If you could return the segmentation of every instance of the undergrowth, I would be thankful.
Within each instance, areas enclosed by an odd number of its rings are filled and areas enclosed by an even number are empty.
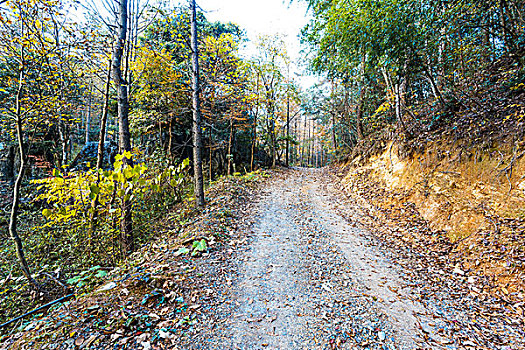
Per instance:
[[[133,199],[134,240],[137,247],[145,244],[157,235],[155,226],[162,217],[191,194],[192,190],[187,172],[188,160],[175,167],[164,167],[167,161],[156,155],[148,157],[128,171],[118,159],[114,170],[91,170],[73,173],[61,173],[55,169],[54,176],[30,182],[24,186],[19,229],[27,259],[34,276],[41,286],[39,291],[32,290],[21,273],[14,246],[4,230],[0,231],[0,324],[31,309],[69,293],[96,284],[105,273],[125,260],[119,246],[120,201],[127,196]],[[92,205],[96,198],[97,204],[96,211]]]
[[[112,270],[105,270],[96,265],[68,281],[77,289],[76,298],[66,303],[67,307],[57,305],[33,317],[28,317],[4,330],[5,336],[0,339],[13,348],[36,349],[42,346],[78,338],[87,340],[95,328],[102,332],[93,344],[111,342],[110,335],[118,331],[136,335],[140,332],[149,332],[159,324],[159,319],[150,315],[172,312],[169,321],[182,331],[191,325],[193,309],[187,309],[186,294],[198,293],[192,290],[191,279],[201,276],[192,276],[193,270],[189,268],[202,256],[222,246],[230,247],[228,241],[237,224],[235,220],[252,192],[269,174],[262,170],[247,174],[221,177],[206,190],[207,206],[203,209],[196,208],[192,196],[186,196],[155,222],[151,222],[151,230],[156,235]],[[86,327],[86,321],[96,325],[94,328]],[[6,334],[20,332],[11,337]],[[68,322],[57,322],[58,318]]]

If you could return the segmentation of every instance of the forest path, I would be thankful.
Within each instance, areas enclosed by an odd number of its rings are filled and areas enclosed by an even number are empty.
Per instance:
[[[385,255],[369,233],[359,227],[356,220],[343,218],[339,213],[339,209],[350,211],[334,198],[328,182],[323,182],[320,170],[296,169],[277,176],[271,180],[260,200],[251,234],[242,245],[247,249],[238,252],[235,276],[229,293],[231,300],[216,325],[204,348],[219,349],[352,349],[356,347],[374,349],[408,349],[421,348],[420,329],[433,333],[424,320],[425,308],[411,296],[412,291],[400,269]],[[434,348],[425,343],[424,348]]]

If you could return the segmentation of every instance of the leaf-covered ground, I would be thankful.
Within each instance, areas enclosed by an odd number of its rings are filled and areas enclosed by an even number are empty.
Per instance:
[[[397,232],[407,229],[416,216],[410,215],[398,220],[402,227],[375,213],[366,198],[367,192],[343,194],[338,179],[325,170],[296,169],[274,172],[270,180],[234,178],[223,181],[208,193],[210,204],[202,213],[191,212],[188,207],[170,215],[161,228],[166,232],[163,238],[135,253],[131,263],[109,273],[106,281],[98,290],[52,310],[38,320],[28,321],[3,340],[3,347],[18,349],[415,349],[523,349],[523,319],[512,313],[504,301],[474,293],[467,272],[447,265],[435,251],[436,239],[432,246],[414,245]]]
[[[191,202],[181,206],[178,210],[167,214],[166,220],[154,227],[161,232],[161,237],[153,243],[143,247],[130,258],[130,263],[111,271],[97,291],[78,295],[76,300],[55,306],[35,319],[16,324],[1,341],[0,348],[27,349],[98,349],[111,348],[130,349],[171,348],[188,334],[208,307],[206,289],[212,281],[220,281],[220,273],[216,276],[214,258],[227,259],[228,249],[239,225],[248,217],[244,212],[250,208],[250,200],[254,195],[255,189],[267,176],[261,173],[221,180],[207,192],[208,205],[202,212],[196,211]],[[207,251],[203,253],[195,250],[192,244],[206,240]]]

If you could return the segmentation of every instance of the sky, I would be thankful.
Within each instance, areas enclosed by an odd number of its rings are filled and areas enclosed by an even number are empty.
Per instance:
[[[303,0],[271,0],[197,0],[197,4],[204,13],[209,21],[233,22],[246,31],[249,40],[241,52],[242,56],[249,57],[255,52],[255,45],[258,35],[263,34],[283,34],[288,53],[293,62],[298,63],[301,56],[300,54],[301,48],[299,36],[302,28],[308,23],[309,19],[307,11],[307,3]],[[303,70],[296,65],[295,72],[304,76],[298,79],[301,85],[306,88],[312,85],[316,82],[316,78],[303,74]]]
[[[306,4],[302,1],[293,1],[290,5],[290,0],[199,0],[198,4],[205,14],[208,20],[212,21],[231,22],[238,24],[241,28],[245,29],[251,41],[255,41],[259,34],[274,34],[279,33],[285,35],[289,53],[295,60],[299,55],[299,35],[302,27],[306,25],[308,21]]]

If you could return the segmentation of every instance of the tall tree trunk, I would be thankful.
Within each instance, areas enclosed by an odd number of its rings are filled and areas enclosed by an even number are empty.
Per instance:
[[[310,151],[311,157],[311,163],[312,167],[315,167],[315,128],[314,121],[312,118],[311,123],[311,140],[310,144],[311,152]]]
[[[166,146],[164,140],[162,127],[162,123],[159,119],[158,124],[158,131],[159,143],[163,151],[165,152],[167,151]]]
[[[9,228],[8,228],[11,240],[14,242],[16,249],[16,253],[23,273],[30,283],[35,289],[40,289],[40,287],[36,281],[32,278],[30,271],[24,252],[22,242],[17,231],[17,225],[21,188],[25,170],[26,160],[23,137],[22,114],[22,108],[21,103],[23,91],[23,83],[25,78],[24,73],[24,63],[22,58],[21,71],[20,69],[18,88],[16,98],[16,125],[17,137],[20,159],[20,168],[14,185],[13,192],[12,206],[10,215]],[[22,47],[22,55],[24,50]]]
[[[344,93],[343,112],[343,120],[347,121],[349,120],[350,110],[350,99],[349,92],[350,88],[347,81],[346,80],[343,84]]]
[[[231,174],[231,170],[233,158],[232,150],[233,138],[233,128],[234,130],[233,122],[233,118],[230,118],[230,133],[228,143],[227,165],[227,175],[230,176]]]
[[[60,111],[59,114],[59,118],[58,127],[59,135],[61,146],[61,151],[60,166],[64,166],[67,164],[68,160],[68,148],[69,138],[66,132],[66,128],[65,124],[62,120]]]
[[[308,123],[308,137],[307,142],[308,140],[307,149],[307,166],[309,167],[311,163],[311,123]]]
[[[318,139],[317,137],[315,123],[313,125],[314,145],[313,143],[314,151],[315,160],[314,164],[316,169],[318,167],[319,155],[319,150]]]
[[[6,181],[8,181],[11,185],[14,183],[14,179],[15,149],[15,145],[9,145],[8,150],[4,174]]]
[[[205,203],[204,196],[203,174],[202,167],[202,145],[201,126],[200,103],[199,98],[200,88],[199,79],[198,38],[196,12],[196,7],[195,0],[190,0],[191,24],[191,37],[192,59],[192,79],[193,101],[193,152],[195,196],[196,202],[199,207],[203,207]]]
[[[109,96],[111,79],[112,63],[110,59],[107,73],[105,90],[103,111],[102,113],[100,125],[99,139],[97,155],[97,166],[96,164],[97,169],[101,169],[103,164],[103,158],[105,150],[104,148],[105,146],[106,127],[108,115],[109,101]]]
[[[387,88],[386,96],[387,94],[387,99],[390,103],[394,98],[394,94],[393,89],[390,78],[387,71],[384,67],[381,67],[381,71]]]
[[[336,125],[336,110],[335,106],[332,105],[331,116],[331,129],[332,143],[334,155],[336,155],[337,151],[337,147],[336,130],[335,131]],[[345,114],[347,109],[348,101],[348,93],[346,88],[344,84],[343,85],[344,91],[343,110],[343,114]],[[333,80],[332,82],[332,101],[335,101],[335,96],[334,92],[335,88],[335,84]]]
[[[509,51],[509,41],[507,25],[505,10],[506,6],[505,5],[505,0],[499,0],[499,16],[503,42],[504,44],[505,50]]]
[[[277,163],[277,138],[275,132],[275,121],[274,117],[272,117],[271,124],[271,140],[272,148],[271,152],[272,158],[272,168],[275,168]]]
[[[398,81],[394,84],[395,102],[395,108],[396,118],[398,122],[398,124],[402,132],[407,136],[408,136],[407,131],[407,129],[403,119],[402,102],[402,98],[401,85]]]
[[[109,61],[105,87],[104,102],[100,123],[100,127],[98,143],[97,158],[96,166],[97,170],[102,169],[105,149],[105,145],[106,127],[108,114],[109,102],[109,94],[111,81],[112,63],[111,58]],[[88,249],[91,245],[92,237],[95,232],[98,221],[98,212],[99,198],[98,193],[91,203],[92,209],[90,220],[90,224],[88,242]],[[96,184],[99,185],[100,181],[100,175],[101,174],[97,173],[97,179]]]
[[[129,127],[129,106],[128,85],[123,76],[122,65],[123,52],[126,45],[128,14],[128,0],[120,0],[119,7],[119,25],[118,40],[113,54],[112,67],[113,80],[118,90],[118,105],[119,127],[119,153],[131,152],[131,141]],[[121,224],[120,241],[122,248],[124,254],[133,250],[134,246],[133,237],[132,210],[132,205],[131,201],[122,199],[122,213]],[[123,161],[125,165],[133,166],[133,159],[124,157]]]
[[[446,103],[445,102],[442,94],[437,84],[429,67],[426,67],[426,71],[427,77],[431,85],[432,90],[434,95],[439,101],[442,106]]]
[[[252,141],[251,150],[250,171],[254,172],[254,155],[256,147],[257,133],[257,123],[259,107],[259,72],[257,75],[257,83],[256,89],[257,99],[255,115],[254,114],[253,128]]]
[[[289,126],[290,122],[290,110],[289,97],[287,94],[287,105],[286,124],[286,160],[285,158],[286,167],[290,166],[289,165],[289,146],[290,130]]]
[[[271,150],[272,168],[276,168],[277,148],[276,144],[275,123],[275,118],[273,100],[272,98],[272,102],[268,103],[268,109],[270,120],[270,136]]]
[[[85,110],[83,110],[80,112],[81,122],[78,124],[77,129],[77,134],[79,142],[80,144],[82,137],[82,136],[85,131]],[[84,137],[85,139],[85,136]]]
[[[276,163],[282,163],[281,156],[283,155],[283,151],[280,150],[276,148]],[[281,136],[280,134],[281,140],[283,136],[284,138],[284,130],[277,130],[276,136],[276,140],[280,139],[279,138],[279,134],[282,133],[282,134]]]
[[[69,136],[69,140],[67,150],[66,158],[67,160],[71,159],[73,154],[74,136],[71,132],[70,129],[68,132]]]
[[[357,105],[356,121],[357,137],[360,141],[363,137],[362,119],[363,117],[364,103],[366,88],[365,82],[366,62],[366,54],[363,53],[361,63],[360,79],[359,96],[358,107]]]
[[[131,74],[130,64],[131,44],[132,43],[134,34],[133,29],[133,20],[132,18],[134,14],[133,12],[134,6],[134,0],[128,0],[127,17],[127,35],[126,33],[127,38],[126,42],[124,46],[123,69],[123,77],[130,85],[131,81],[130,73]]]
[[[292,145],[292,164],[296,164],[297,160],[297,144],[295,143],[293,144]],[[298,120],[297,116],[294,120],[294,129],[293,134],[296,141],[298,140],[297,129]]]
[[[210,182],[210,185],[213,180],[213,168],[212,164],[213,156],[212,158],[213,152],[213,144],[212,133],[212,129],[210,126],[209,131],[209,174],[209,184]]]
[[[308,156],[306,153],[306,148],[308,140],[306,137],[307,129],[310,134],[310,130],[308,129],[307,128],[308,117],[305,116],[304,118],[303,135],[303,146],[301,152],[301,163],[304,167],[305,163],[308,167]]]
[[[89,136],[90,131],[90,127],[92,110],[92,86],[93,82],[91,80],[90,84],[89,97],[88,104],[88,108],[86,116],[85,131],[85,144],[88,144],[90,140],[90,134]]]
[[[336,129],[335,131],[336,126],[336,122],[335,113],[332,113],[332,135],[332,143],[333,147],[334,155],[337,155],[337,147]]]
[[[139,24],[139,14],[140,0],[135,0],[135,7],[133,19],[134,19],[133,43],[132,52],[132,57],[131,61],[135,63],[136,54],[138,46]],[[130,84],[133,80],[133,75],[131,70],[129,80],[130,78]]]
[[[174,163],[175,144],[175,140],[173,130],[173,123],[174,119],[172,116],[169,121],[169,127],[168,125],[169,131],[169,135],[168,152],[170,160],[170,162]]]

